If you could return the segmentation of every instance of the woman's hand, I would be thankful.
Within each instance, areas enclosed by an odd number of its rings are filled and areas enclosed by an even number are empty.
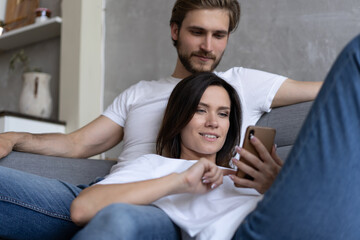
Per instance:
[[[240,156],[250,163],[250,165],[236,159],[232,159],[233,163],[242,171],[253,178],[253,180],[238,177],[234,175],[229,175],[234,182],[234,183],[241,187],[252,188],[256,189],[260,193],[264,193],[270,188],[274,181],[280,171],[283,164],[282,161],[276,153],[275,145],[273,147],[271,153],[269,153],[259,139],[255,137],[251,138],[251,142],[259,154],[260,158],[259,158],[246,150],[239,148],[235,150],[240,154]]]
[[[207,192],[217,187],[222,184],[223,180],[223,173],[219,167],[215,164],[204,158],[202,158],[187,170],[182,173],[181,174],[183,184],[183,188],[180,192],[195,193],[201,194]]]

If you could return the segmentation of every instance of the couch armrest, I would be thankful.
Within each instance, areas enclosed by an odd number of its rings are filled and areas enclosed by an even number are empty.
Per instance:
[[[77,159],[56,157],[18,152],[11,152],[8,156],[0,160],[0,166],[2,166],[24,171],[42,176],[62,180],[76,185],[83,184],[88,184],[98,177],[102,177],[108,174],[111,168],[117,161],[86,159]]]

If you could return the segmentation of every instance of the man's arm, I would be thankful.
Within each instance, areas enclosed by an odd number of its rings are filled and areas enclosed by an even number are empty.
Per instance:
[[[277,107],[294,104],[296,103],[310,101],[315,99],[321,87],[323,82],[298,81],[293,80],[288,78],[281,86],[277,92],[273,100],[271,107]]]
[[[7,155],[13,150],[32,153],[55,156],[75,158],[86,158],[103,152],[118,144],[123,138],[123,128],[108,118],[103,116],[101,116],[96,119],[82,128],[78,130],[68,134],[53,133],[47,134],[33,134],[27,133],[9,132],[0,134],[0,158],[1,158]]]

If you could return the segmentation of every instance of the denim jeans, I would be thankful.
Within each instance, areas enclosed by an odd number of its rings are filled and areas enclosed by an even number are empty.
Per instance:
[[[136,205],[117,203],[119,204],[113,204],[106,207],[100,211],[95,216],[82,230],[77,233],[73,240],[107,240],[112,239],[137,240],[144,239],[161,240],[180,239],[180,230],[161,209],[151,205]]]
[[[300,132],[296,142],[282,170],[273,185],[253,212],[248,215],[237,231],[234,239],[293,240],[297,239],[318,240],[344,239],[348,240],[360,238],[360,144],[360,36],[357,36],[343,51],[335,62]]]
[[[11,239],[37,239],[47,239],[56,240],[71,239],[81,228],[76,226],[71,220],[70,215],[70,206],[72,202],[85,186],[79,187],[55,179],[51,179],[35,175],[4,167],[0,167],[0,238]],[[154,206],[136,206],[128,204],[115,204],[109,206],[101,211],[96,217],[75,239],[178,239],[179,235],[179,230],[162,210]],[[107,222],[97,222],[96,219],[107,220]],[[117,211],[116,215],[109,214]],[[113,225],[109,225],[111,221]]]
[[[73,200],[79,193],[82,189],[77,187],[55,179],[50,179],[4,167],[0,167],[0,238],[11,239],[70,239],[79,229],[71,220],[69,211],[70,205]]]

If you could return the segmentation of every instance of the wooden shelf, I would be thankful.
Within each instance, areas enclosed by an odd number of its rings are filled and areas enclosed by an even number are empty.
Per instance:
[[[44,22],[36,23],[7,32],[0,36],[0,51],[5,51],[21,47],[38,42],[60,36],[62,19],[59,17],[55,17]]]

